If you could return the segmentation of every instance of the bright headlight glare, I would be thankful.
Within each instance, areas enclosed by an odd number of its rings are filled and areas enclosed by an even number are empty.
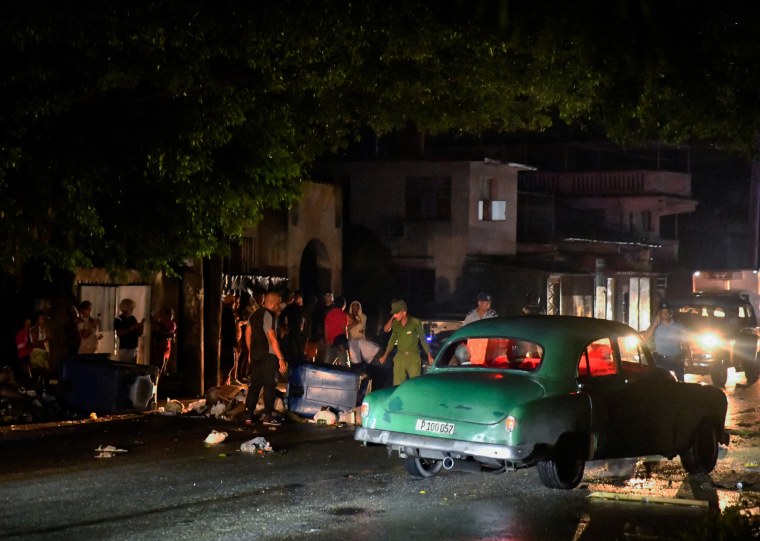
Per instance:
[[[369,403],[367,402],[362,402],[361,407],[360,414],[362,418],[366,418],[368,416],[369,412]]]
[[[713,332],[707,332],[698,336],[697,341],[700,347],[705,350],[712,350],[720,346],[721,340],[719,335]]]
[[[506,418],[505,425],[506,431],[510,433],[513,432],[516,427],[517,421],[515,417],[510,415]]]

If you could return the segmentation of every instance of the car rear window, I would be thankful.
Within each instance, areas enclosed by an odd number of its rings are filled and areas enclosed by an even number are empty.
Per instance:
[[[511,338],[500,338],[469,338],[450,343],[438,359],[436,366],[443,367],[493,368],[517,370],[531,372],[537,370],[541,363],[543,356],[543,346],[533,341]]]

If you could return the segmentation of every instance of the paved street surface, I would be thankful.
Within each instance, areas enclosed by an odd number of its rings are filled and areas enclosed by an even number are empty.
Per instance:
[[[731,445],[723,451],[715,472],[709,476],[686,476],[677,459],[670,461],[658,457],[589,465],[581,487],[571,491],[549,490],[540,484],[535,468],[499,475],[446,472],[433,479],[421,481],[408,477],[398,456],[388,457],[384,447],[363,447],[353,440],[353,430],[292,421],[275,430],[246,427],[203,417],[143,415],[26,430],[0,430],[0,452],[4,469],[0,475],[0,539],[236,539],[373,539],[446,540],[492,539],[543,540],[680,539],[683,532],[694,530],[707,515],[737,502],[748,508],[757,507],[760,488],[760,385],[747,387],[733,377],[726,388],[730,403]],[[240,444],[262,435],[274,449],[270,454],[241,453]],[[110,458],[94,458],[99,445],[110,445],[127,451]],[[226,440],[213,446],[203,442],[212,430],[228,432]]]

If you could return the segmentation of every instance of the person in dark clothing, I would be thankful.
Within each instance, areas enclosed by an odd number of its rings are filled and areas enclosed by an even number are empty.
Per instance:
[[[302,362],[304,356],[304,352],[306,339],[304,332],[304,320],[303,295],[298,291],[293,293],[292,299],[283,310],[280,319],[280,329],[282,350],[285,358],[289,365]]]
[[[262,388],[264,392],[264,410],[262,418],[263,424],[267,426],[280,426],[280,421],[273,416],[277,373],[285,374],[287,370],[287,365],[280,349],[277,334],[278,319],[281,309],[281,296],[275,292],[268,292],[264,298],[263,305],[250,316],[246,336],[246,340],[250,354],[250,383],[246,403],[249,418],[246,420],[246,424],[253,424],[255,411]]]
[[[238,322],[237,313],[238,305],[237,298],[232,294],[227,294],[223,299],[223,303],[221,315],[220,374],[220,381],[222,385],[233,384],[239,384],[237,377],[237,363],[240,351],[238,340]]]

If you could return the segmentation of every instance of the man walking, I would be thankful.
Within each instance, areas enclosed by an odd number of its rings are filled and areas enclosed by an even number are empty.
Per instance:
[[[427,354],[428,363],[432,365],[433,361],[421,321],[418,319],[408,315],[406,302],[401,299],[392,303],[391,310],[392,317],[391,328],[391,335],[385,352],[378,360],[384,364],[389,353],[395,346],[397,350],[393,362],[393,384],[398,385],[407,379],[419,376],[421,371],[420,345]]]
[[[249,417],[245,423],[250,425],[254,423],[254,416],[260,393],[263,387],[264,409],[262,420],[263,424],[267,426],[280,426],[280,421],[273,416],[278,367],[280,373],[285,374],[287,370],[287,365],[280,349],[277,336],[277,323],[281,308],[281,296],[275,292],[269,292],[264,296],[263,305],[250,316],[246,337],[246,341],[250,354],[250,383],[246,403]]]

